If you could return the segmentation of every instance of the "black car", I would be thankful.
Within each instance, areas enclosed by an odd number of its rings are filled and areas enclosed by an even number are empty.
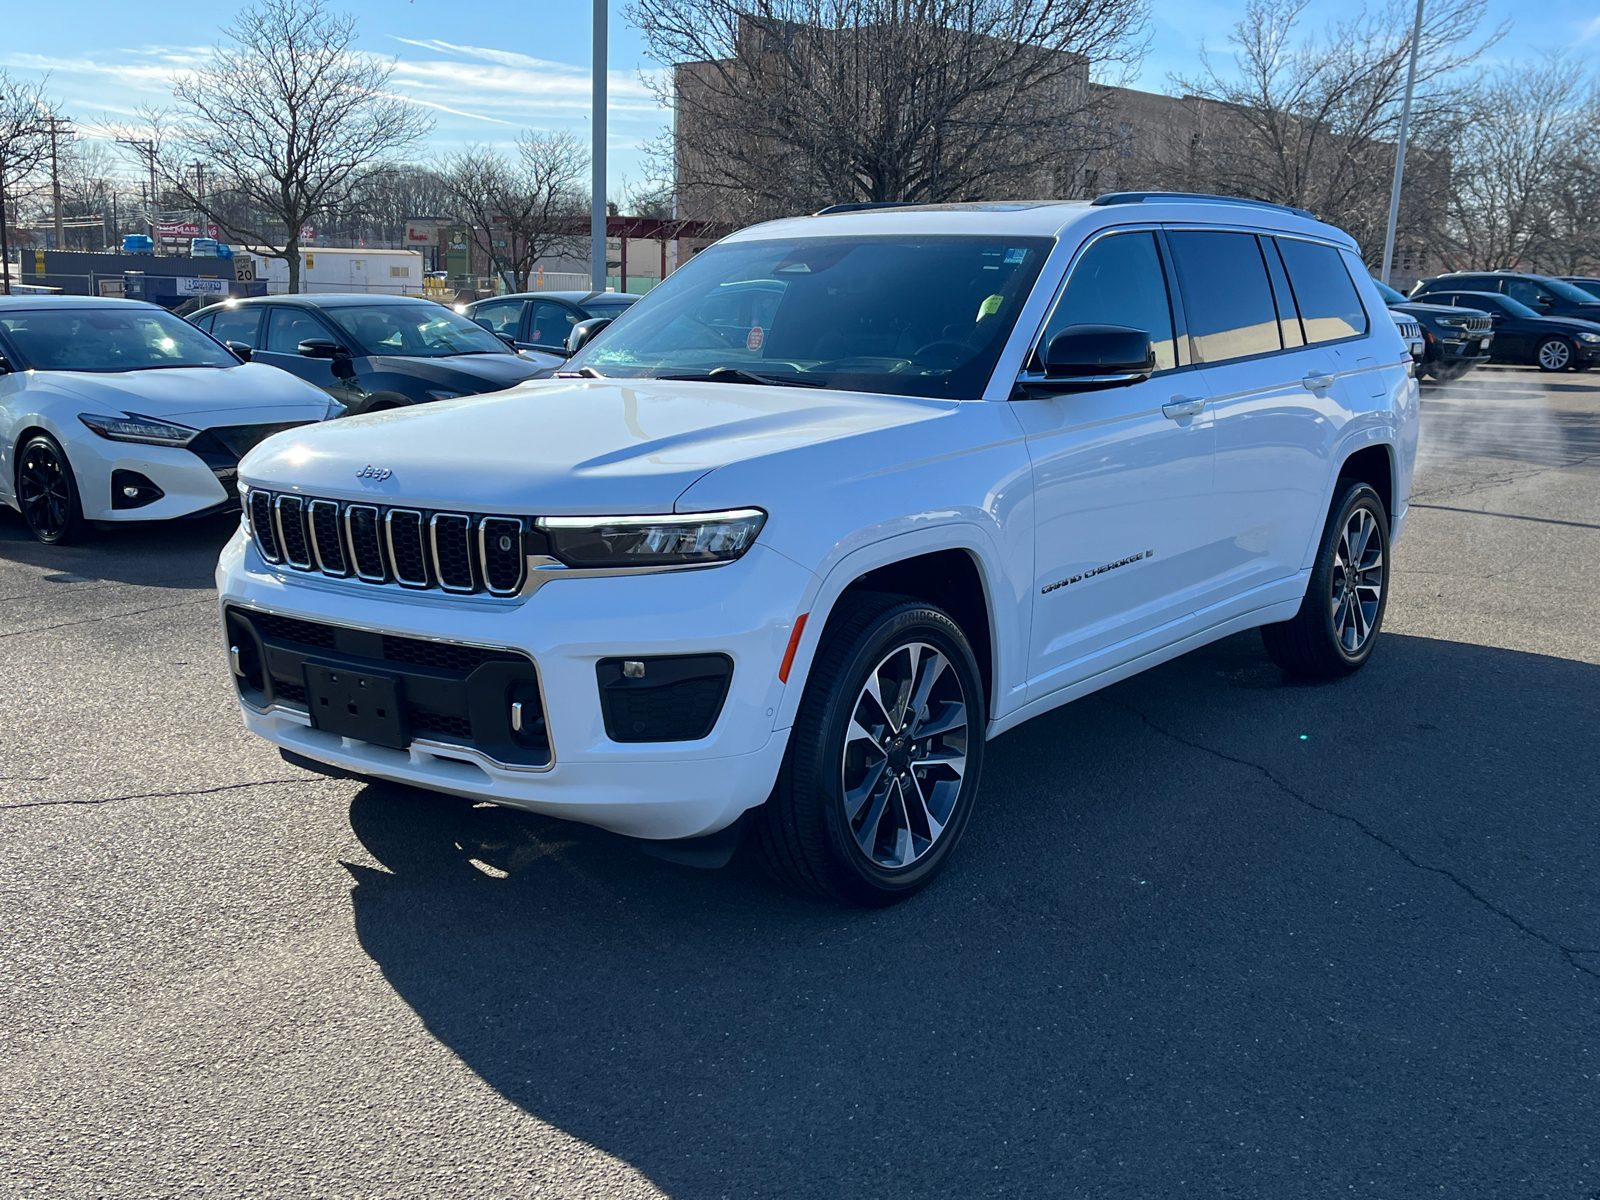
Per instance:
[[[484,299],[464,306],[461,311],[471,319],[508,342],[542,367],[558,366],[567,356],[566,339],[573,326],[580,322],[594,318],[613,319],[642,297],[633,293],[554,291],[515,294]]]
[[[1571,317],[1543,316],[1509,296],[1469,292],[1430,293],[1430,299],[1442,304],[1482,309],[1490,314],[1495,336],[1491,348],[1493,361],[1532,364],[1544,371],[1587,370],[1600,358],[1600,324]]]
[[[1600,322],[1600,299],[1564,280],[1553,277],[1508,271],[1457,272],[1422,281],[1412,291],[1411,300],[1432,300],[1436,293],[1465,292],[1500,294],[1518,302],[1540,315],[1573,317]]]
[[[1600,300],[1600,278],[1592,277],[1560,277],[1561,281],[1572,285],[1588,293]]]
[[[324,389],[353,413],[380,411],[428,401],[498,391],[534,377],[540,369],[476,323],[437,302],[413,297],[348,294],[276,296],[232,302],[203,309],[189,318],[197,326],[255,360],[279,367]]]
[[[1373,280],[1377,290],[1391,311],[1409,315],[1420,327],[1425,345],[1425,353],[1418,372],[1444,382],[1458,378],[1474,366],[1491,359],[1490,346],[1494,336],[1490,314],[1479,309],[1450,307],[1440,302],[1424,302],[1409,300],[1400,292],[1378,280]]]

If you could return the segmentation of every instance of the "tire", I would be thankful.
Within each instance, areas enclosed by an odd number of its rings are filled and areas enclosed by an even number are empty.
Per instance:
[[[1541,341],[1536,350],[1535,361],[1541,371],[1548,372],[1564,371],[1570,367],[1575,356],[1572,344],[1563,338],[1552,336]]]
[[[1388,595],[1389,536],[1387,516],[1376,490],[1364,483],[1344,480],[1330,513],[1300,611],[1290,621],[1261,627],[1262,640],[1269,655],[1285,672],[1305,678],[1336,679],[1355,672],[1369,660],[1380,632]],[[1347,572],[1344,565],[1353,554],[1360,566],[1356,572]]]
[[[47,434],[37,434],[27,440],[17,455],[16,496],[26,525],[37,540],[45,545],[65,545],[85,541],[90,535],[91,527],[84,517],[79,493],[69,461],[57,442]]]
[[[863,907],[882,907],[907,899],[929,884],[949,861],[971,812],[981,772],[988,710],[975,657],[962,629],[941,609],[903,596],[864,594],[832,619],[809,675],[777,786],[764,806],[751,814],[754,849],[776,881],[799,893]],[[898,683],[915,699],[914,687],[927,689],[918,709],[907,713],[903,702],[876,698]]]

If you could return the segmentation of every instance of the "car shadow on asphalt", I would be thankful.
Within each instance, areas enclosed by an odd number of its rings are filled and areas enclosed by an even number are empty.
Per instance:
[[[991,744],[983,797],[950,871],[922,896],[886,912],[847,911],[781,894],[746,863],[702,872],[648,859],[628,840],[559,821],[382,784],[362,789],[349,811],[356,835],[381,866],[350,864],[355,929],[364,948],[435,1037],[510,1102],[637,1168],[673,1197],[1072,1196],[1419,1194],[1577,1194],[1598,1116],[1589,1060],[1600,981],[1600,776],[1595,735],[1600,667],[1529,654],[1388,634],[1366,671],[1333,685],[1291,686],[1250,633],[1225,640],[1023,726]]]
[[[0,504],[0,561],[7,560],[50,571],[61,582],[106,581],[142,586],[189,588],[211,584],[220,550],[240,524],[238,510],[203,517],[95,530],[85,543],[66,546],[46,546],[34,540],[17,511]]]

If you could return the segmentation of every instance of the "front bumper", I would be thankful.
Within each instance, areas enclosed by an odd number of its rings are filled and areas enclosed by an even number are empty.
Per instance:
[[[527,657],[537,669],[549,742],[549,760],[539,766],[498,761],[471,744],[455,745],[421,734],[402,750],[317,730],[301,707],[288,702],[263,709],[239,700],[247,728],[283,748],[353,772],[591,824],[624,834],[657,840],[714,833],[768,797],[782,761],[788,733],[773,729],[784,687],[776,676],[810,572],[759,544],[735,564],[706,570],[622,577],[551,580],[529,596],[500,601],[486,596],[446,597],[280,570],[263,561],[241,532],[224,549],[216,574],[222,613],[232,606],[370,632],[504,649]],[[601,659],[722,653],[734,662],[726,697],[709,736],[685,742],[616,742],[607,733],[596,671]]]
[[[76,480],[85,518],[106,522],[144,522],[189,516],[224,507],[238,499],[229,479],[226,483],[200,457],[183,448],[111,441],[83,429],[81,435],[69,430],[65,448]],[[136,508],[113,508],[112,477],[116,471],[136,472],[155,484],[164,493],[161,498]]]
[[[1489,361],[1492,356],[1493,338],[1492,333],[1443,337],[1433,330],[1425,330],[1427,345],[1426,361],[1452,365],[1461,364],[1475,365]]]

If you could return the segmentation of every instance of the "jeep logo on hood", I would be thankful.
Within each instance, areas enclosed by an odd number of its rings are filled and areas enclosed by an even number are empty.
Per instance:
[[[394,473],[388,468],[378,468],[368,464],[356,472],[356,477],[360,479],[364,478],[379,481],[387,480]]]

